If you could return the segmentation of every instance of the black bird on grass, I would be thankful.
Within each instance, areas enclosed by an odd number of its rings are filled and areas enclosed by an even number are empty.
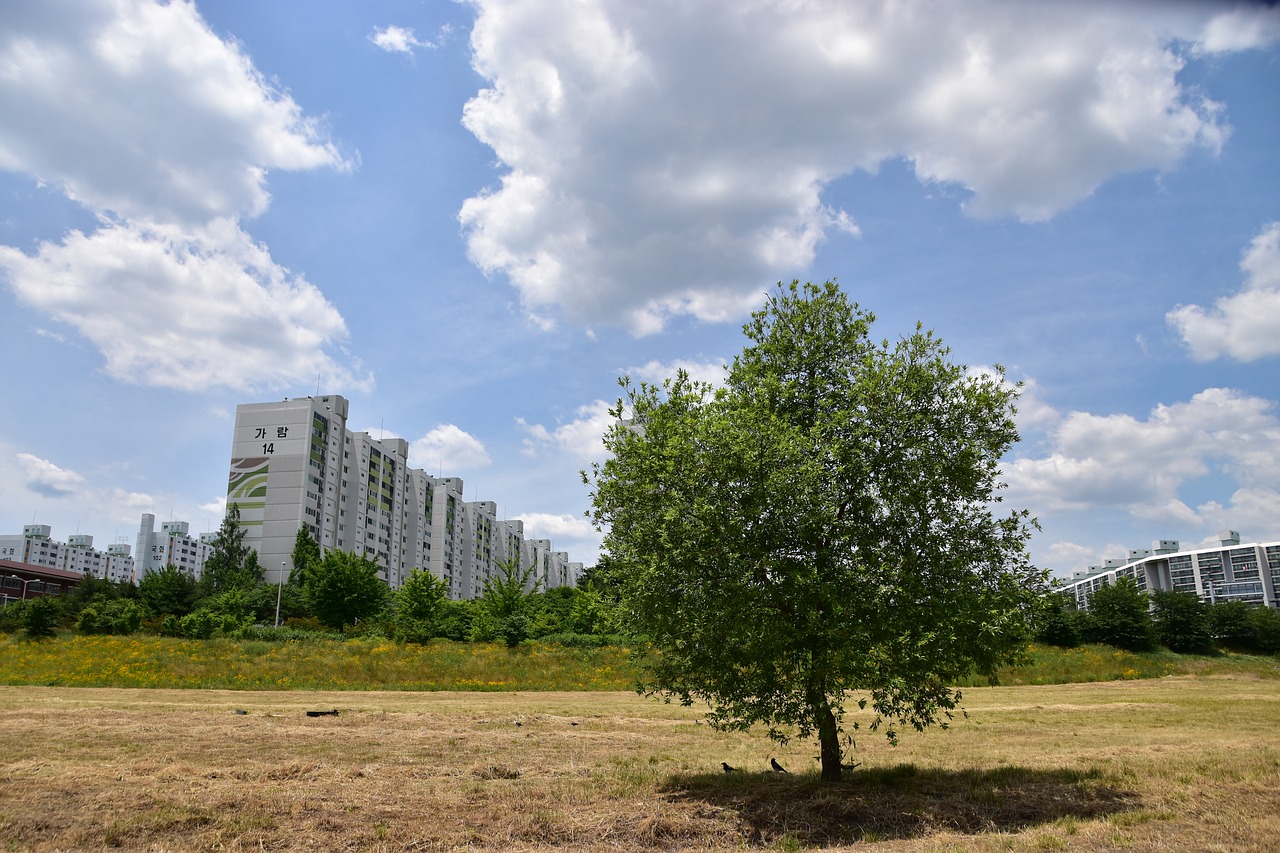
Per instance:
[[[722,768],[725,773],[729,773],[738,772],[738,768],[733,767],[726,762],[722,762]]]
[[[770,762],[772,770],[779,773],[789,773],[776,759],[771,757]]]

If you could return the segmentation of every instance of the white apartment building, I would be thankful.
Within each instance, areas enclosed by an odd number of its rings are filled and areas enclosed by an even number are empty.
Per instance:
[[[382,579],[397,589],[413,569],[428,570],[447,584],[451,599],[477,598],[500,563],[515,557],[523,568],[536,564],[544,586],[574,585],[583,565],[569,562],[566,552],[554,552],[546,539],[532,549],[523,541],[523,523],[500,519],[494,501],[465,501],[463,480],[455,477],[435,477],[408,466],[408,442],[398,438],[377,439],[366,433],[347,430],[348,401],[337,394],[237,406],[227,503],[238,505],[246,543],[256,550],[269,583],[287,577],[298,529],[305,524],[324,552],[333,548],[359,554],[379,565]]]
[[[46,568],[56,569],[113,581],[134,581],[135,567],[129,544],[119,543],[110,545],[105,552],[94,549],[92,536],[83,534],[71,535],[66,543],[53,541],[51,525],[31,524],[24,526],[22,534],[0,535],[0,558]]]
[[[1087,609],[1092,594],[1103,585],[1113,584],[1121,577],[1131,578],[1142,591],[1172,590],[1193,592],[1208,602],[1241,601],[1251,605],[1278,607],[1277,590],[1280,586],[1280,542],[1241,544],[1239,532],[1228,530],[1218,533],[1219,545],[1183,550],[1177,540],[1157,540],[1150,549],[1131,549],[1125,558],[1108,559],[1102,567],[1091,567],[1063,583],[1062,590],[1072,594],[1081,609]]]
[[[211,551],[216,533],[205,533],[197,537],[190,536],[188,523],[184,521],[163,522],[157,532],[154,514],[144,513],[141,517],[136,543],[137,559],[136,581],[139,582],[148,574],[162,570],[165,566],[171,564],[196,580],[201,578],[204,565]]]

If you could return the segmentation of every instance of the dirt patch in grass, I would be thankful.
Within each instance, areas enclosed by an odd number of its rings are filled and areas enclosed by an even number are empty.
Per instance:
[[[773,744],[761,733],[719,733],[700,723],[700,712],[620,693],[313,693],[0,687],[0,850],[628,850],[764,849],[951,850],[1265,850],[1280,833],[1280,746],[1270,733],[1280,730],[1279,684],[1271,680],[1177,678],[1143,682],[966,690],[969,717],[947,731],[907,736],[897,748],[869,736],[858,740],[860,768],[838,786],[819,782],[812,743]],[[787,775],[768,771],[771,756],[793,770]],[[307,717],[306,710],[336,710],[338,716]],[[722,760],[744,771],[721,773]]]

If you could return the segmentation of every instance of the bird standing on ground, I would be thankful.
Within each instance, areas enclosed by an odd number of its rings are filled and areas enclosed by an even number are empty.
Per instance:
[[[770,762],[773,771],[780,773],[789,773],[776,759],[771,757]]]
[[[727,773],[737,772],[738,768],[733,767],[726,762],[722,762],[722,767],[724,772]]]

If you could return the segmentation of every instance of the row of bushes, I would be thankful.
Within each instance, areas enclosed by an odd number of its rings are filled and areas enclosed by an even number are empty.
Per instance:
[[[431,577],[413,576],[401,590],[380,594],[377,607],[356,607],[360,614],[344,624],[340,616],[326,623],[310,608],[306,591],[294,582],[279,587],[261,583],[202,597],[191,580],[175,582],[192,588],[182,595],[157,595],[151,575],[139,587],[88,578],[66,598],[41,597],[9,604],[0,610],[0,632],[22,632],[35,639],[68,630],[91,635],[126,635],[140,632],[191,639],[208,639],[216,637],[288,639],[310,637],[381,637],[419,644],[438,638],[459,641],[504,641],[511,646],[528,639],[546,639],[566,645],[593,646],[615,643],[620,639],[597,595],[585,589],[561,588],[527,594],[522,587],[504,597],[492,595],[473,601],[449,601],[441,585]],[[172,593],[173,576],[161,579]],[[281,627],[275,629],[278,603]]]

